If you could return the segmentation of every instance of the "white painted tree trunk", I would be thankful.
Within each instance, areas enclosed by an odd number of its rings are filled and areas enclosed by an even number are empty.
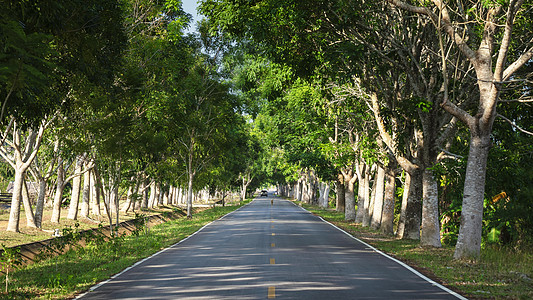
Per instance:
[[[433,172],[428,168],[426,168],[423,173],[423,190],[422,213],[421,234],[420,238],[421,246],[441,247],[440,236],[440,228],[438,202],[438,184],[433,175]]]
[[[380,228],[381,223],[383,206],[384,192],[384,188],[385,170],[380,166],[378,166],[377,171],[376,181],[374,184],[375,193],[375,197],[372,216],[370,226],[371,228],[376,229]]]

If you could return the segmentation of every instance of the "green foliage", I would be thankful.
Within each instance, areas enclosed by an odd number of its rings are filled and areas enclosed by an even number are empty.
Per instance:
[[[17,269],[21,267],[21,266],[24,261],[20,254],[20,247],[16,247],[8,248],[3,244],[1,244],[2,252],[0,258],[0,271],[5,274],[5,292],[8,293],[8,286],[10,279],[9,274]]]

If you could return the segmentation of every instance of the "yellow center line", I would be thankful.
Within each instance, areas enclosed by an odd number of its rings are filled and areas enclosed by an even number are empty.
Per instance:
[[[274,286],[270,286],[269,288],[268,286],[268,298],[271,299],[275,298],[276,297],[275,294],[275,288]]]
[[[270,258],[270,264],[274,265],[275,263],[275,259],[274,258]]]
[[[272,233],[272,236],[275,236],[275,233]]]
[[[271,243],[271,247],[275,247],[275,243]]]

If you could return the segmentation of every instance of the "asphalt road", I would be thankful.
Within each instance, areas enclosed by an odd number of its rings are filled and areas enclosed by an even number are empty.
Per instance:
[[[140,263],[82,296],[81,299],[280,299],[456,299],[457,297],[433,283],[419,276],[399,263],[383,255],[288,201],[273,197],[259,199],[220,220],[214,222],[186,240]]]

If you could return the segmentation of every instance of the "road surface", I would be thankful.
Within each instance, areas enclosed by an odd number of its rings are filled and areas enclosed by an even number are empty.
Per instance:
[[[456,299],[459,295],[454,295],[419,276],[399,263],[385,256],[290,202],[275,197],[257,199],[239,210],[211,224],[188,239],[142,262],[80,297],[82,299],[288,299]]]

